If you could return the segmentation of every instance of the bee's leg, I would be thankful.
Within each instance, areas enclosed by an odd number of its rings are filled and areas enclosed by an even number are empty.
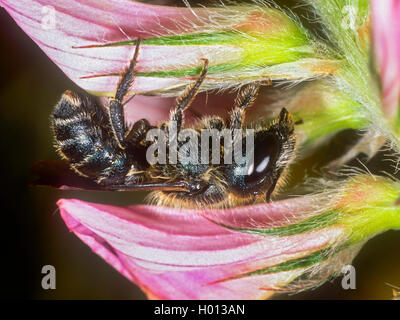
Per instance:
[[[276,177],[275,178],[272,184],[267,191],[266,196],[266,202],[269,203],[271,202],[271,196],[273,192],[274,191],[278,181],[282,172],[282,170],[279,170]]]
[[[258,82],[247,85],[244,89],[242,89],[239,93],[235,101],[235,106],[231,114],[231,121],[230,121],[232,129],[240,129],[244,123],[245,113],[246,108],[250,107],[254,102],[257,96],[259,89],[261,83]]]
[[[170,121],[175,121],[177,125],[177,131],[179,132],[181,128],[183,120],[183,112],[185,108],[189,107],[195,97],[199,91],[200,87],[204,80],[207,72],[208,64],[208,59],[203,59],[204,62],[202,70],[199,77],[197,81],[188,85],[185,89],[182,95],[177,98],[176,102],[176,106],[175,110],[171,114]]]
[[[125,144],[126,130],[127,132],[124,116],[124,105],[123,100],[133,83],[134,79],[134,70],[137,60],[139,52],[140,39],[138,39],[136,45],[134,55],[129,65],[125,70],[122,75],[116,90],[115,97],[109,100],[109,117],[110,123],[114,137],[118,144],[121,149],[125,149]]]
[[[146,138],[146,135],[149,129],[154,128],[152,127],[147,119],[140,119],[131,126],[130,127],[126,132],[124,140],[127,142],[133,143],[134,144],[139,143]]]

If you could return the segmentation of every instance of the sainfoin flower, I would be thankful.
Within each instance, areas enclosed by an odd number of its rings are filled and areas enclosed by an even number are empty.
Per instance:
[[[179,210],[170,208],[147,206],[134,206],[125,208],[89,203],[78,200],[60,200],[58,204],[63,218],[70,230],[128,279],[139,285],[150,298],[165,299],[254,299],[267,298],[276,291],[304,289],[320,284],[341,271],[344,266],[350,262],[365,241],[374,235],[390,228],[400,228],[400,210],[396,205],[400,184],[380,178],[362,175],[350,180],[341,190],[326,191],[318,195],[266,204],[222,210]]]
[[[398,127],[398,115],[400,103],[400,24],[399,20],[400,12],[400,3],[397,1],[389,1],[385,4],[379,3],[379,1],[373,1],[373,13],[372,17],[374,25],[373,32],[376,57],[381,77],[382,89],[382,103],[385,115],[394,122],[394,126]]]
[[[346,1],[308,1],[319,18],[329,42],[315,37],[297,19],[281,10],[261,3],[213,8],[179,8],[156,6],[125,0],[18,1],[14,0],[0,0],[1,4],[19,25],[65,73],[71,79],[88,92],[102,96],[112,96],[121,72],[131,58],[137,39],[142,38],[137,73],[131,94],[174,96],[178,94],[200,73],[202,57],[210,61],[209,72],[202,90],[236,88],[249,82],[275,80],[285,83],[309,82],[277,94],[277,99],[267,107],[258,106],[258,115],[266,118],[285,105],[304,124],[297,127],[301,147],[343,129],[362,129],[373,134],[375,141],[388,141],[398,152],[398,120],[400,68],[399,31],[400,8],[397,1],[374,1],[371,10],[368,1],[358,1],[350,11]],[[184,210],[143,205],[124,208],[64,199],[58,203],[62,217],[70,230],[128,279],[140,286],[150,299],[246,299],[267,298],[276,291],[301,290],[319,285],[338,274],[343,266],[350,263],[363,244],[374,235],[387,230],[400,228],[399,182],[379,176],[357,174],[337,182],[324,179],[314,185],[314,194],[270,203],[222,210]],[[167,110],[159,98],[145,98],[155,108],[150,112],[137,96],[126,107],[127,121],[136,121],[145,111],[152,122],[165,118]],[[371,70],[371,51],[376,55],[377,73]],[[363,151],[372,141],[361,139],[357,151]],[[343,12],[349,12],[351,16],[343,17]],[[369,29],[372,24],[372,45]]]

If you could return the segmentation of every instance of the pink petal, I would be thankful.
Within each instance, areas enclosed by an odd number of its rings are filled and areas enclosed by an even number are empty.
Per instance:
[[[273,292],[266,289],[280,287],[302,273],[301,269],[262,275],[251,276],[234,279],[229,278],[254,270],[286,261],[330,245],[342,235],[342,229],[335,227],[289,236],[264,236],[234,231],[221,226],[220,223],[243,227],[284,225],[290,217],[307,209],[304,202],[308,202],[310,211],[313,203],[308,199],[290,200],[248,207],[211,211],[182,210],[142,205],[123,208],[89,203],[78,200],[69,200],[63,199],[58,202],[62,216],[69,229],[123,275],[143,289],[150,298],[173,299],[257,299],[268,297]]]
[[[187,21],[194,21],[201,25],[200,16],[206,12],[202,9],[194,11],[183,8],[150,5],[128,0],[94,0],[90,1],[78,0],[0,0],[0,5],[4,7],[17,23],[65,73],[70,79],[86,90],[95,94],[112,96],[119,80],[119,76],[98,77],[86,79],[81,77],[102,74],[119,73],[126,67],[133,55],[134,48],[130,46],[125,46],[98,48],[73,48],[76,47],[108,43],[117,41],[166,35],[178,30],[191,31]],[[235,52],[240,50],[231,46],[148,46],[143,45],[140,49],[140,57],[136,71],[147,71],[175,69],[180,66],[188,67],[188,61],[193,67],[202,65],[201,58],[208,57],[211,63],[217,63],[233,61],[236,57]],[[138,77],[132,88],[134,92],[140,93],[175,87],[177,84],[181,84],[184,79],[167,78]],[[42,23],[48,13],[45,9],[45,5],[55,9],[55,28],[44,28]]]
[[[374,0],[372,2],[373,32],[375,53],[380,70],[383,93],[383,106],[385,114],[390,118],[397,115],[400,102],[400,1],[396,0],[386,0],[382,1]]]
[[[113,95],[120,77],[103,77],[84,79],[80,77],[96,74],[118,73],[125,68],[132,56],[134,48],[129,46],[77,49],[72,47],[126,40],[126,35],[132,39],[166,34],[171,31],[181,28],[183,23],[188,31],[186,20],[195,19],[192,12],[185,8],[178,8],[149,5],[128,0],[123,1],[109,0],[88,1],[76,0],[67,1],[33,0],[0,0],[0,5],[4,7],[18,24],[65,73],[71,80],[92,93],[103,95]],[[172,69],[190,61],[195,65],[201,64],[200,58],[207,54],[213,62],[227,61],[234,57],[231,53],[227,58],[218,47],[200,46],[196,48],[189,46],[170,47],[166,46],[141,46],[138,70],[144,71]],[[133,122],[146,117],[153,125],[168,119],[169,110],[174,107],[175,99],[167,98],[137,96],[126,105],[126,121]],[[188,124],[196,117],[190,114],[211,114],[225,117],[234,103],[222,100],[228,97],[211,93],[210,97],[203,95],[195,100],[185,117]],[[173,87],[182,83],[182,79],[174,78],[137,77],[132,91],[144,92]],[[55,9],[56,24],[54,29],[44,29],[41,24],[47,12],[42,9],[49,5]],[[218,55],[208,55],[209,50],[216,50]],[[201,10],[195,13],[200,15]]]

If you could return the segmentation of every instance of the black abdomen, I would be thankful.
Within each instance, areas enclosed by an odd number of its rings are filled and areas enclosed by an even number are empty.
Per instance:
[[[101,184],[116,184],[123,183],[125,177],[131,166],[131,162],[127,155],[123,152],[109,136],[110,128],[107,114],[99,105],[87,98],[82,98],[69,91],[66,91],[59,102],[55,107],[51,119],[56,147],[61,156],[68,160],[72,169],[73,169],[79,174],[92,179]]]

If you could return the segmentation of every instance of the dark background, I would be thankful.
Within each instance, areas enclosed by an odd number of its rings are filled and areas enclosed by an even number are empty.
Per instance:
[[[59,198],[78,198],[84,200],[108,204],[125,205],[143,202],[144,193],[116,193],[68,192],[38,187],[29,187],[29,183],[33,180],[31,169],[33,163],[41,159],[57,159],[52,144],[48,118],[53,106],[65,89],[80,90],[45,55],[22,31],[8,15],[4,9],[0,8],[0,98],[1,202],[0,226],[2,241],[1,264],[2,268],[1,291],[2,298],[25,299],[145,299],[144,294],[88,248],[85,244],[68,231],[57,211],[56,202]],[[338,279],[314,290],[295,295],[279,295],[275,298],[289,299],[392,299],[392,290],[385,282],[400,286],[400,232],[391,231],[376,237],[365,246],[353,263],[357,272],[357,290],[343,290]],[[41,267],[47,264],[54,265],[57,273],[57,290],[42,290],[41,285]],[[299,170],[321,160],[323,156],[315,155],[311,159],[303,161],[295,170]],[[372,171],[379,169],[380,158],[372,160],[369,165]],[[328,145],[321,152],[325,158],[331,149],[338,149],[337,145]]]

